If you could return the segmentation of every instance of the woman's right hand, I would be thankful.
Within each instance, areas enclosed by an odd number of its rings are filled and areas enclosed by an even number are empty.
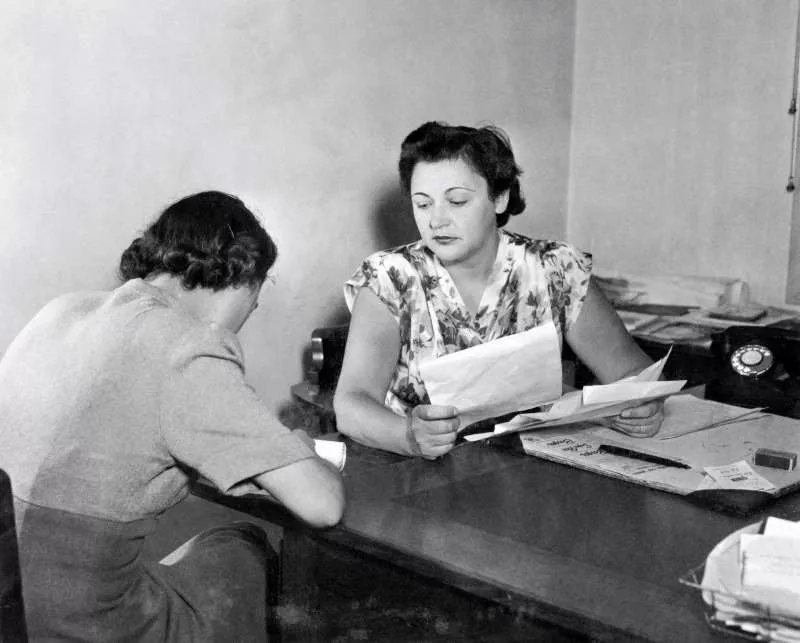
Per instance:
[[[451,450],[455,442],[460,421],[458,410],[451,406],[429,405],[420,405],[413,408],[407,416],[407,424],[408,438],[413,452],[427,459],[435,459],[445,454]]]

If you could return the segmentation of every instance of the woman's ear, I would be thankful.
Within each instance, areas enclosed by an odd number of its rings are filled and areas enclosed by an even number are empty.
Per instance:
[[[500,193],[494,201],[496,214],[501,214],[505,212],[508,206],[510,190],[505,190],[504,192]]]

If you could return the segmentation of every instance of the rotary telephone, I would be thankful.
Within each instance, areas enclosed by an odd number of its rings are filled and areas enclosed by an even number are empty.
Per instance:
[[[747,407],[767,407],[770,412],[779,413],[790,411],[800,400],[800,333],[788,329],[750,326],[733,326],[712,335],[711,351],[717,363],[716,377],[707,385],[707,398]]]

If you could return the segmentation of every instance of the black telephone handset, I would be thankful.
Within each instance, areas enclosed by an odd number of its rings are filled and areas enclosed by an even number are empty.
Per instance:
[[[748,407],[767,407],[770,412],[784,413],[794,408],[800,396],[800,333],[785,329],[753,326],[733,326],[712,335],[711,351],[717,361],[717,377],[707,387],[707,398]]]

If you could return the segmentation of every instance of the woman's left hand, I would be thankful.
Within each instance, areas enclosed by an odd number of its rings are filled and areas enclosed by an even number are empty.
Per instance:
[[[613,421],[613,428],[633,437],[650,437],[658,433],[664,418],[663,407],[663,401],[653,401],[645,404],[627,409],[620,413]]]

